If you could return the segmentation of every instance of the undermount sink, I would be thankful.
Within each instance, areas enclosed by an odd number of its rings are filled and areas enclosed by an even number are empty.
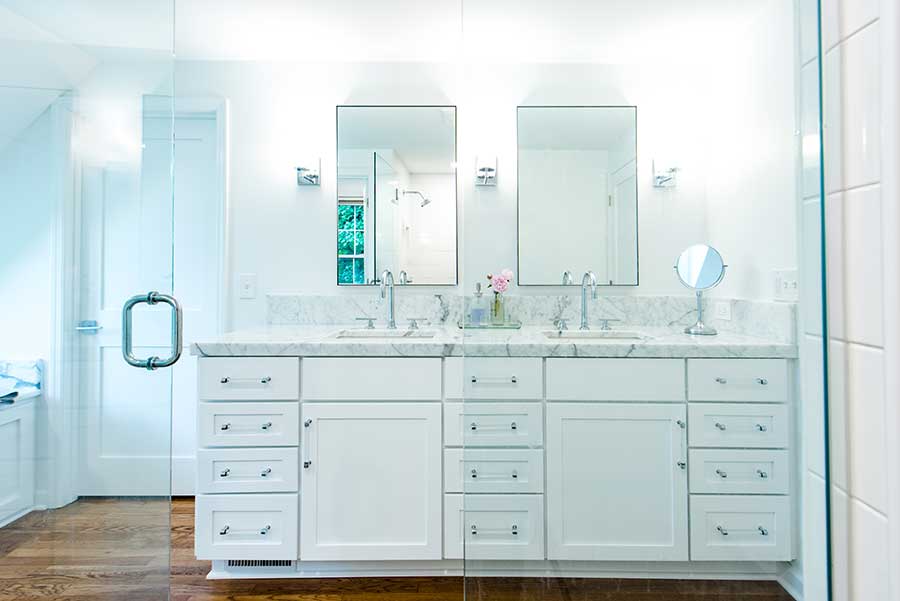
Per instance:
[[[414,329],[349,329],[337,332],[334,337],[340,339],[400,339],[404,338],[413,339],[421,339],[434,338],[437,332],[433,330]]]
[[[544,336],[551,339],[574,340],[580,339],[585,340],[601,340],[605,339],[614,340],[638,340],[642,338],[640,334],[634,331],[618,330],[569,330],[555,331],[543,331]]]

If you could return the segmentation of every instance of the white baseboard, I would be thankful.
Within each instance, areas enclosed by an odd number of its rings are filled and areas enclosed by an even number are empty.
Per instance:
[[[782,587],[792,596],[795,601],[804,601],[802,574],[799,565],[791,565],[785,570],[779,574],[777,580]]]

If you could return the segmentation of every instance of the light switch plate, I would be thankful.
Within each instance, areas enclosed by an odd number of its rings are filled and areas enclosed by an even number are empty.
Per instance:
[[[714,307],[715,315],[716,319],[720,320],[729,321],[732,319],[732,306],[730,301],[716,301]]]
[[[795,302],[799,300],[799,286],[798,273],[796,269],[783,269],[781,270],[774,270],[774,287],[775,285],[774,297],[776,301]]]
[[[257,295],[257,274],[253,273],[243,273],[238,275],[238,295],[240,299],[255,299]]]

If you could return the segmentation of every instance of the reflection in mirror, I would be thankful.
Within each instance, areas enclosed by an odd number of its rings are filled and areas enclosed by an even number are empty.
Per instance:
[[[601,106],[587,107],[567,107],[533,106],[518,108],[518,251],[519,285],[569,285],[565,272],[579,274],[593,270],[602,285],[638,285],[636,141],[636,107]]]
[[[456,285],[457,278],[456,108],[451,106],[338,106],[337,111],[337,206],[338,210],[337,253],[338,285],[374,284],[385,269],[390,270],[399,283],[418,285]]]
[[[717,331],[703,322],[703,291],[713,288],[721,282],[725,274],[726,266],[720,253],[713,247],[703,244],[689,246],[679,257],[675,266],[676,273],[682,284],[695,291],[697,302],[697,322],[693,325],[686,328],[685,333],[693,335],[716,335]]]

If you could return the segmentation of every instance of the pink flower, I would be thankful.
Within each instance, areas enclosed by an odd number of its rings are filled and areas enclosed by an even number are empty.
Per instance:
[[[508,289],[509,281],[507,278],[502,275],[494,275],[491,280],[491,287],[495,292],[499,293],[503,293]]]
[[[507,282],[511,281],[514,279],[514,275],[512,271],[508,268],[501,271],[501,275],[505,280],[506,278]]]

